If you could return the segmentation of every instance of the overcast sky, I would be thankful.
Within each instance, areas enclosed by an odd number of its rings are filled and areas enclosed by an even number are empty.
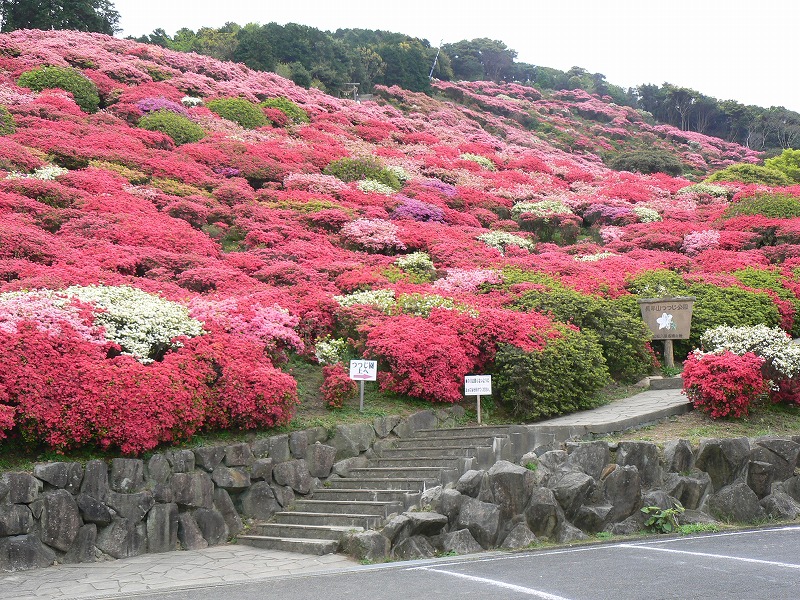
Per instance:
[[[720,100],[729,99],[761,106],[782,106],[800,112],[800,80],[797,71],[795,34],[800,23],[800,0],[437,0],[113,0],[120,15],[121,36],[138,36],[162,27],[171,36],[180,28],[220,27],[225,23],[297,23],[331,31],[341,28],[364,28],[398,32],[429,40],[432,45],[482,37],[500,40],[518,53],[517,61],[566,70],[575,65],[604,74],[609,82],[625,87],[648,83],[661,84],[665,82],[692,88]]]

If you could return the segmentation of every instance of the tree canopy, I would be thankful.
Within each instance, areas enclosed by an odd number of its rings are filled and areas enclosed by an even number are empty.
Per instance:
[[[7,32],[22,29],[60,30],[65,29],[101,33],[112,35],[119,30],[118,24],[120,16],[110,0],[0,0],[0,20],[2,24],[0,31]]]

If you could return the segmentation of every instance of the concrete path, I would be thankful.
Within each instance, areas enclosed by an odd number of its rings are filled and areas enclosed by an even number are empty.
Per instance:
[[[142,592],[157,590],[187,591],[186,597],[191,599],[191,589],[235,582],[253,582],[272,578],[326,572],[354,568],[358,562],[339,554],[315,556],[261,549],[242,545],[225,545],[198,551],[180,551],[91,564],[61,565],[37,570],[0,574],[0,600],[97,600],[109,598],[128,598]],[[544,433],[555,433],[557,439],[607,433],[637,426],[688,411],[691,405],[679,390],[650,390],[599,408],[541,422],[535,425]]]
[[[529,427],[544,434],[555,434],[556,440],[562,441],[575,437],[599,436],[640,426],[674,415],[682,414],[691,410],[691,403],[679,389],[668,389],[664,390],[649,390],[595,409],[580,412],[540,422]]]
[[[200,551],[179,551],[90,564],[62,565],[36,570],[0,574],[0,600],[98,600],[102,598],[127,598],[139,593],[150,591],[187,591],[186,598],[191,598],[190,589],[238,582],[255,582],[271,578],[337,571],[358,566],[358,562],[339,554],[315,556],[259,549],[241,545],[214,546]]]

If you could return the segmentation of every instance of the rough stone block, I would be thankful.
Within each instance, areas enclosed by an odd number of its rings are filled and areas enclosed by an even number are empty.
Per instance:
[[[211,477],[213,481],[218,487],[234,492],[242,491],[251,485],[250,474],[244,468],[234,467],[232,468],[220,465],[213,470]]]
[[[225,456],[225,448],[221,446],[208,446],[193,449],[196,465],[208,472],[210,472],[221,463]]]
[[[16,571],[42,568],[52,565],[56,557],[55,552],[46,546],[33,534],[15,536],[0,538],[0,571]]]
[[[115,517],[111,524],[98,531],[96,546],[103,552],[115,558],[126,558],[141,555],[145,550],[146,531],[144,523],[135,524],[123,518]]]
[[[0,537],[22,535],[30,533],[34,522],[33,516],[29,507],[24,505],[0,505]]]
[[[165,455],[172,468],[173,473],[191,473],[195,468],[196,460],[194,452],[185,448],[184,450],[176,450],[168,451]]]
[[[177,549],[178,539],[178,508],[176,504],[172,503],[168,504],[158,504],[152,507],[147,516],[146,526],[147,540],[147,551],[150,553],[157,553],[173,551]]]
[[[135,524],[143,520],[148,511],[154,506],[155,502],[152,492],[148,491],[126,494],[111,491],[106,498],[106,504],[115,511],[120,516]]]
[[[193,473],[178,473],[174,474],[171,481],[171,485],[174,495],[175,502],[182,506],[197,508],[210,508],[213,504],[213,495],[214,485],[210,476],[206,473],[197,471]]]
[[[40,521],[40,537],[42,542],[58,550],[66,552],[72,545],[83,523],[80,516],[79,509],[74,497],[63,488],[55,491],[44,493],[42,499],[43,509]]]
[[[333,467],[336,455],[336,449],[331,446],[315,443],[307,448],[305,455],[305,459],[309,473],[312,477],[325,478],[329,476]]]
[[[277,484],[290,487],[299,494],[308,494],[311,490],[311,477],[305,462],[301,460],[293,460],[285,462],[273,466],[273,478]]]
[[[76,502],[78,506],[84,522],[97,524],[99,526],[104,526],[110,524],[112,520],[112,515],[108,506],[95,498],[86,494],[79,494],[76,498]]]
[[[104,461],[100,460],[91,460],[86,463],[85,468],[84,477],[80,489],[81,494],[85,494],[99,501],[104,501],[109,491],[108,467]]]
[[[265,521],[272,517],[273,514],[281,510],[281,506],[276,499],[275,494],[268,482],[261,481],[255,483],[239,497],[240,509],[243,516],[258,520]]]
[[[255,458],[250,447],[247,443],[239,443],[226,446],[224,462],[226,466],[230,467],[245,466],[249,466]]]
[[[178,522],[178,539],[182,547],[187,550],[198,550],[208,547],[208,543],[204,538],[199,528],[192,515],[189,512],[179,513]]]
[[[3,475],[2,480],[8,488],[6,499],[7,502],[13,504],[28,504],[34,501],[38,497],[42,484],[30,474],[26,473],[11,472]]]
[[[141,489],[144,483],[144,464],[142,460],[138,459],[114,458],[111,463],[110,486],[113,491],[123,493],[128,493],[137,491]]]
[[[223,515],[217,509],[198,509],[193,512],[193,517],[204,538],[210,546],[218,545],[226,542],[229,534]]]
[[[50,462],[52,463],[40,464],[35,465],[33,473],[35,477],[48,484],[56,488],[64,489],[73,494],[77,493],[83,478],[83,467],[80,463],[70,462]]]

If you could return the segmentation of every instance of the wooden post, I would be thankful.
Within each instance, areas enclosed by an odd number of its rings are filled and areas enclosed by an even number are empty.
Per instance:
[[[365,383],[363,379],[360,382],[360,412],[364,412],[364,387]]]
[[[673,348],[673,339],[664,339],[664,359],[665,367],[671,368],[675,368]]]
[[[477,397],[477,421],[480,426],[481,423],[481,397],[479,394]]]

